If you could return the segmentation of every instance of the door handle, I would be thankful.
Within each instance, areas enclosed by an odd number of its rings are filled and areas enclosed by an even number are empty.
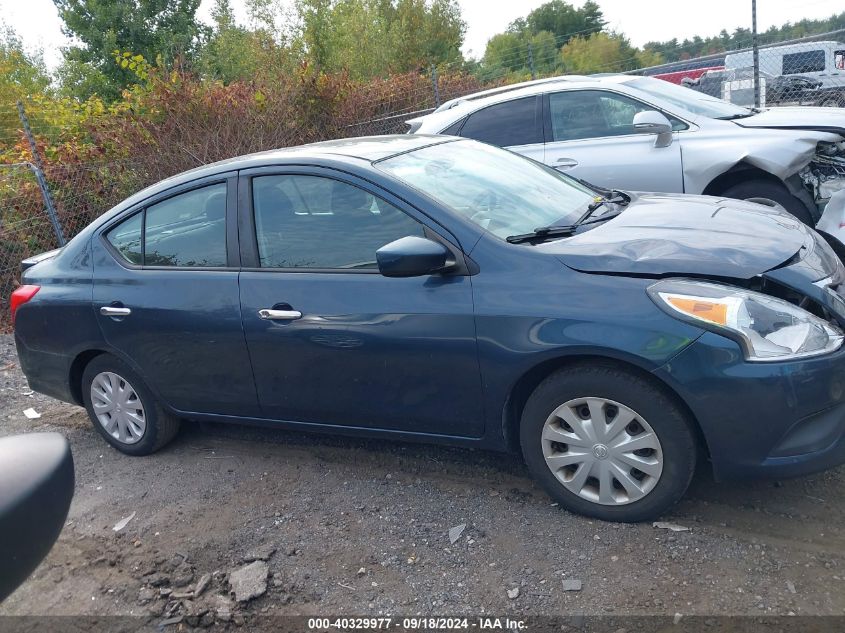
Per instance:
[[[569,158],[558,158],[556,162],[558,167],[565,168],[569,168],[577,166],[579,164],[577,160]]]
[[[102,306],[100,309],[100,314],[104,316],[115,317],[120,317],[127,316],[131,314],[131,309],[126,307],[106,306]]]
[[[302,317],[302,312],[295,310],[267,309],[260,309],[258,312],[259,318],[267,320],[295,320]]]

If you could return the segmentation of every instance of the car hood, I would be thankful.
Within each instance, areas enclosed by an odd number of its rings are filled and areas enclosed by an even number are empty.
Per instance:
[[[811,107],[779,107],[766,110],[752,116],[732,121],[742,127],[790,129],[806,129],[838,133],[845,136],[845,109],[841,108]]]
[[[807,227],[791,216],[760,205],[727,198],[670,194],[633,194],[632,200],[620,215],[592,229],[566,239],[539,244],[536,249],[555,255],[568,267],[582,272],[660,276],[676,274],[741,279],[748,279],[780,266],[793,259],[804,248],[801,258],[816,250],[816,238]],[[822,277],[827,263],[821,262],[817,278]]]

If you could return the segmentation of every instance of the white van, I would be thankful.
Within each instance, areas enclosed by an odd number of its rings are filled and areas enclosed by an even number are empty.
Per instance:
[[[845,44],[832,41],[820,41],[759,48],[759,65],[761,73],[773,76],[801,75],[818,79],[823,82],[821,88],[845,87]],[[753,67],[753,54],[751,50],[726,55],[725,60],[725,68],[731,70]]]

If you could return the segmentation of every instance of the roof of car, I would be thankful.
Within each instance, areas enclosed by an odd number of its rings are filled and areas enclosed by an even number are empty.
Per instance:
[[[398,134],[392,135],[346,138],[260,152],[231,158],[201,166],[175,175],[158,182],[134,194],[117,205],[113,210],[125,209],[172,187],[226,172],[277,165],[290,164],[331,159],[342,162],[372,162],[431,145],[438,144],[446,141],[443,136]]]

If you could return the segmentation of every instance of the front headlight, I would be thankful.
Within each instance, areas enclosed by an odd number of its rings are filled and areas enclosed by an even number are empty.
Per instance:
[[[843,333],[839,328],[788,302],[763,294],[725,285],[691,280],[670,280],[656,282],[648,288],[648,293],[658,306],[671,314],[735,339],[742,345],[747,359],[753,361],[779,361],[822,354],[839,349],[843,342]]]

